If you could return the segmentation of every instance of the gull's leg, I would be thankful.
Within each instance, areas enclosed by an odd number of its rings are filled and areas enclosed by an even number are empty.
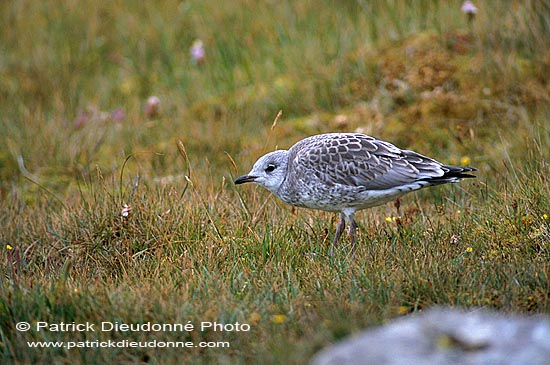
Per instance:
[[[348,217],[349,222],[350,226],[349,231],[350,229],[350,233],[352,244],[352,254],[355,255],[356,245],[356,241],[357,241],[356,237],[357,225],[354,219],[354,215],[352,212]]]
[[[332,242],[330,250],[330,256],[332,257],[334,254],[334,248],[337,244],[341,235],[345,228],[346,221],[345,218],[345,214],[342,212],[340,215],[340,220],[337,227],[333,242]]]

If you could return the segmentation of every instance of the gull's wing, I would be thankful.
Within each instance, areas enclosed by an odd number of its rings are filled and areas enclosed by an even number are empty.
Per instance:
[[[307,182],[317,179],[329,186],[338,184],[353,187],[362,187],[368,190],[382,190],[395,188],[419,181],[424,181],[435,184],[457,181],[464,177],[471,177],[460,173],[466,171],[474,171],[470,168],[462,168],[442,165],[441,163],[412,151],[400,149],[390,143],[362,134],[340,133],[331,133],[309,137],[295,144],[290,150],[290,164],[289,168],[297,178]]]

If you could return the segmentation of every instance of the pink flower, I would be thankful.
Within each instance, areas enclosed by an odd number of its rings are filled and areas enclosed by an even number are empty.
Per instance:
[[[81,110],[78,114],[73,123],[74,127],[78,129],[83,127],[90,121],[90,117],[89,113]]]
[[[123,208],[121,211],[121,215],[123,219],[128,217],[132,208],[132,207],[124,203]]]
[[[200,39],[196,39],[190,49],[191,59],[192,63],[199,65],[204,63],[206,55],[203,43]]]
[[[467,15],[468,21],[470,25],[471,26],[476,15],[478,11],[478,8],[474,5],[472,1],[468,0],[467,0],[465,1],[464,1],[461,7],[461,11],[465,14]]]
[[[474,5],[472,1],[468,0],[467,0],[465,1],[464,1],[461,7],[461,11],[466,14],[477,14],[478,10],[478,8]]]
[[[157,117],[159,113],[160,101],[160,99],[156,96],[152,96],[148,98],[146,103],[144,107],[144,113],[146,117],[151,118]]]
[[[115,122],[122,122],[125,118],[126,120],[126,114],[123,108],[121,107],[119,107],[111,113],[111,119]]]

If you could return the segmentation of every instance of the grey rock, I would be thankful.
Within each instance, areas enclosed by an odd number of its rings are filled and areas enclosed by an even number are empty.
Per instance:
[[[497,313],[482,309],[467,311],[444,308],[435,308],[424,312],[400,318],[388,324],[367,330],[340,343],[322,350],[312,358],[311,365],[398,365],[550,365],[550,321],[549,317]]]

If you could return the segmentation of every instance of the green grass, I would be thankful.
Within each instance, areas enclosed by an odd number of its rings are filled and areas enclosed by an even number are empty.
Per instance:
[[[327,1],[276,2],[187,2],[79,1],[3,2],[0,6],[0,189],[0,263],[3,275],[0,287],[0,363],[14,363],[289,364],[303,364],[320,348],[361,330],[434,305],[491,308],[507,312],[550,313],[550,153],[550,100],[549,5],[545,2],[523,4],[484,0],[472,25],[459,10],[461,2],[337,2]],[[350,257],[349,238],[345,236],[334,258],[327,255],[337,219],[334,214],[289,208],[258,187],[234,187],[233,178],[247,172],[258,156],[279,146],[284,149],[303,137],[320,132],[360,130],[453,164],[467,163],[478,168],[478,179],[410,194],[397,205],[390,204],[358,213],[359,243],[355,260]],[[16,331],[16,322],[61,323],[191,323],[198,327],[203,322],[251,324],[250,332],[195,330],[188,332],[76,332]],[[231,348],[105,348],[37,349],[26,346],[31,341],[229,341]],[[207,59],[200,67],[190,61],[189,48],[197,37],[205,43]],[[150,94],[161,98],[161,114],[152,120],[143,115],[144,102]],[[120,107],[126,116],[119,122],[111,114]],[[284,111],[276,126],[271,126],[279,110]],[[131,208],[126,218],[121,214],[126,205]]]

